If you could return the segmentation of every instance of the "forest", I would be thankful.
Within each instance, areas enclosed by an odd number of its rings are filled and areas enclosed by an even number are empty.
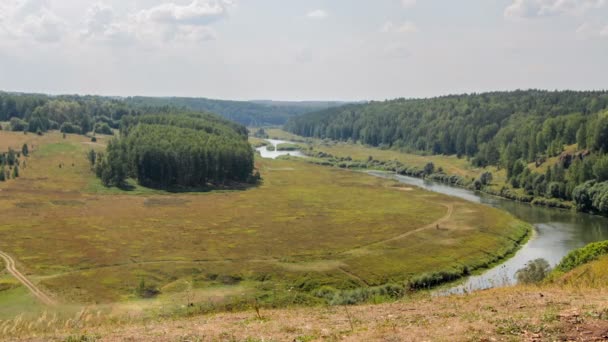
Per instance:
[[[84,134],[93,131],[100,134],[112,134],[112,128],[117,129],[123,116],[180,112],[211,112],[242,125],[254,127],[269,125],[282,125],[291,117],[339,105],[341,102],[284,102],[262,101],[257,102],[214,100],[202,98],[105,97],[101,96],[84,96],[68,95],[54,96],[38,94],[8,93],[0,91],[0,121],[10,121],[12,131],[44,132],[54,129],[67,133]]]
[[[124,99],[126,103],[138,107],[142,106],[173,107],[179,108],[190,111],[196,111],[211,112],[246,126],[255,127],[279,125],[283,125],[292,117],[307,113],[342,105],[344,103],[338,102],[288,102],[266,101],[239,101],[219,100],[203,98],[169,97],[132,97]]]
[[[247,140],[247,128],[210,114],[166,114],[160,115],[126,116],[122,118],[120,138],[113,139],[108,145],[106,152],[96,153],[93,149],[89,153],[89,160],[96,174],[106,186],[125,187],[127,178],[134,178],[141,185],[154,188],[202,188],[209,185],[224,184],[232,182],[255,182],[260,175],[253,175],[253,151]]]
[[[517,90],[519,91],[447,96],[427,99],[400,99],[389,101],[349,105],[304,115],[291,119],[285,126],[288,131],[303,136],[357,142],[382,148],[389,148],[413,153],[454,155],[469,159],[473,165],[481,167],[492,165],[506,170],[509,186],[514,189],[522,189],[525,195],[558,200],[573,201],[579,210],[608,214],[608,91],[561,91]],[[530,163],[542,166],[547,159],[557,156],[557,163],[547,164],[544,173],[536,172],[527,167]],[[576,145],[576,152],[565,152],[566,146]]]

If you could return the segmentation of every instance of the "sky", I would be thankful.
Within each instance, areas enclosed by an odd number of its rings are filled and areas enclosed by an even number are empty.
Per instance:
[[[57,94],[90,94],[120,96],[185,96],[243,100],[261,99],[292,100],[379,100],[403,97],[428,97],[449,94],[534,88],[549,89],[606,89],[608,84],[608,0],[174,0],[0,0],[0,90]]]

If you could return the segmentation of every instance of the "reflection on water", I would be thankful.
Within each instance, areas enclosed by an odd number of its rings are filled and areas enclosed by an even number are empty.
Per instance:
[[[277,151],[276,148],[280,144],[293,143],[288,141],[271,139],[266,139],[275,149],[274,151],[269,151],[266,146],[260,147],[256,149],[260,153],[263,158],[275,159],[281,156],[287,155],[291,156],[300,157],[307,157],[299,151]]]
[[[473,202],[488,205],[508,212],[520,219],[534,225],[535,233],[528,242],[511,258],[498,266],[488,270],[479,275],[470,277],[461,285],[447,290],[442,293],[460,293],[500,286],[509,285],[515,283],[515,273],[530,261],[539,258],[545,258],[553,267],[570,251],[590,243],[608,239],[608,218],[570,211],[532,206],[527,204],[504,199],[442,184],[411,177],[382,172],[370,171],[369,174],[380,177],[395,179],[402,183],[417,186],[432,191],[461,198]]]

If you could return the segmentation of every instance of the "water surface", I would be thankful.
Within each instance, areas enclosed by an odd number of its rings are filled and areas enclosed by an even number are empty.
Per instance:
[[[256,149],[260,153],[263,158],[275,159],[281,156],[290,155],[288,156],[303,157],[307,157],[299,151],[276,151],[277,145],[286,143],[293,144],[298,144],[288,141],[272,139],[264,139],[267,141],[273,146],[275,147],[275,151],[268,151],[267,146],[263,146]]]

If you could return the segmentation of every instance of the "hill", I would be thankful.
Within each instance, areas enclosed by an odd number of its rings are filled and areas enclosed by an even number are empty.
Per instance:
[[[193,340],[266,341],[401,341],[405,340],[468,341],[605,341],[608,335],[608,307],[605,302],[608,257],[580,266],[551,282],[541,285],[508,287],[455,296],[436,297],[426,294],[410,296],[397,302],[372,305],[280,309],[255,311],[253,304],[247,311],[188,317],[162,317],[125,321],[96,320],[94,314],[90,319],[79,324],[69,323],[57,330],[42,328],[38,334],[19,330],[27,324],[13,321],[0,322],[0,329],[4,326],[17,333],[11,336],[30,341],[51,339],[64,340],[79,340],[120,341],[135,340],[158,341]],[[44,318],[41,327],[51,319]],[[89,313],[85,312],[81,316],[88,317]]]
[[[603,91],[588,92],[527,90],[519,91],[447,96],[427,99],[404,99],[343,106],[292,118],[285,127],[291,132],[303,136],[353,142],[396,151],[430,155],[443,155],[464,158],[474,167],[494,167],[506,173],[497,193],[513,199],[555,204],[560,201],[573,201],[578,209],[591,212],[608,213],[608,207],[602,199],[607,195],[608,166],[608,93]],[[434,175],[438,179],[448,179],[452,174]],[[471,180],[463,179],[461,183],[470,184]],[[536,168],[527,167],[532,162]]]
[[[256,127],[270,125],[283,125],[290,118],[307,113],[342,105],[342,102],[336,102],[306,101],[300,102],[259,100],[261,101],[239,101],[219,100],[203,98],[168,97],[164,98],[144,97],[131,97],[125,99],[126,103],[132,104],[138,106],[168,106],[197,111],[213,112],[222,116],[228,119],[250,127]]]

